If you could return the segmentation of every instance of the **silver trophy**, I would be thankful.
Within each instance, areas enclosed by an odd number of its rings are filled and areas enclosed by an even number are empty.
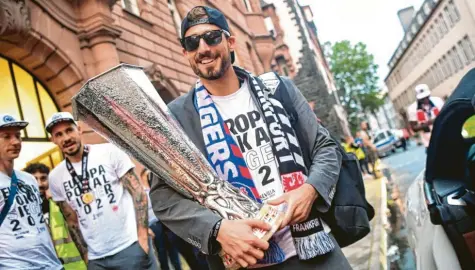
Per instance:
[[[273,228],[269,231],[254,230],[254,234],[262,239],[267,240],[274,234],[282,221],[283,213],[279,211],[277,207],[257,203],[228,182],[220,179],[208,163],[206,159],[186,135],[172,115],[145,73],[142,68],[126,64],[122,64],[87,81],[80,91],[72,98],[73,112],[76,119],[83,121],[106,139],[123,150],[165,181],[170,186],[185,196],[198,202],[226,219],[234,219],[253,218],[263,220],[269,223]],[[238,265],[227,254],[220,254],[227,269],[237,269]]]

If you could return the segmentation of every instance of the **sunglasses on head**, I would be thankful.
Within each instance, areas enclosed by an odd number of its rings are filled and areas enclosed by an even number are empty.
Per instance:
[[[225,30],[220,29],[218,30],[214,30],[206,32],[200,35],[194,35],[186,37],[180,40],[182,46],[185,50],[190,52],[196,50],[199,46],[201,37],[204,41],[205,41],[207,45],[212,46],[219,45],[222,41],[222,34],[223,32],[226,37],[230,37],[230,33]]]

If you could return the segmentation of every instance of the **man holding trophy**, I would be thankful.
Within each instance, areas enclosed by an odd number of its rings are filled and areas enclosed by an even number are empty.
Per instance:
[[[199,78],[192,90],[174,101],[167,107],[141,68],[122,64],[89,80],[72,100],[74,114],[97,132],[136,159],[153,173],[150,195],[155,214],[173,232],[206,254],[211,269],[248,267],[268,269],[352,269],[320,214],[329,210],[336,189],[342,158],[336,143],[319,123],[304,97],[290,80],[269,73],[256,77],[241,68],[232,66],[237,40],[231,34],[226,20],[222,13],[212,8],[199,6],[192,9],[183,20],[181,30],[183,53]]]
[[[199,79],[192,91],[169,104],[171,111],[193,142],[205,153],[211,166],[222,179],[226,180],[255,200],[272,205],[287,204],[286,214],[279,230],[267,244],[252,234],[254,228],[266,230],[266,225],[260,221],[251,219],[235,220],[222,219],[212,212],[180,196],[157,177],[151,194],[156,214],[173,231],[208,254],[215,254],[221,249],[244,267],[268,267],[274,269],[350,269],[349,264],[316,210],[325,211],[329,208],[338,176],[341,160],[335,142],[331,140],[327,130],[320,126],[305,99],[289,79],[281,78],[298,113],[300,130],[292,130],[287,115],[278,101],[266,96],[257,78],[242,69],[232,66],[237,39],[231,35],[224,15],[216,9],[198,6],[192,9],[184,19],[181,28],[183,52]],[[312,164],[307,169],[302,159],[302,151],[308,151],[311,155]],[[211,269],[220,269],[220,261],[211,255],[209,259]],[[298,143],[294,132],[302,132],[308,141]]]

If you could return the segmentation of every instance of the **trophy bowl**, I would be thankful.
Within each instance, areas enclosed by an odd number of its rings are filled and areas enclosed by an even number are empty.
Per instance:
[[[126,64],[122,64],[88,80],[72,99],[74,117],[88,124],[93,130],[137,160],[178,192],[188,198],[196,201],[222,217],[228,220],[250,218],[262,220],[273,226],[270,231],[254,230],[254,234],[261,239],[268,240],[278,230],[283,218],[283,214],[277,207],[258,203],[243,193],[229,182],[220,179],[202,154],[186,135],[154,87],[141,67]],[[220,254],[227,269],[236,269],[240,266],[229,256],[221,252]]]

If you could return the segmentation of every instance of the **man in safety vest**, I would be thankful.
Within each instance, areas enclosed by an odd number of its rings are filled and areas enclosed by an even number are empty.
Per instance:
[[[345,136],[347,137],[342,137],[341,142],[342,147],[344,148],[345,152],[350,153],[354,153],[358,160],[363,174],[365,177],[369,175],[369,170],[368,163],[366,159],[366,156],[362,148],[362,145],[355,141],[355,139],[351,136]]]
[[[49,193],[48,175],[50,170],[47,166],[41,163],[34,163],[27,166],[24,170],[34,176],[38,183],[39,188],[42,200],[43,200],[42,207],[43,214],[50,229],[51,236],[58,256],[63,265],[66,270],[84,270],[88,268],[82,259],[79,252],[71,238],[60,209],[52,199]]]
[[[420,134],[423,145],[427,148],[429,144],[431,134],[432,126],[435,120],[443,106],[444,102],[441,98],[437,97],[431,96],[431,92],[427,84],[420,84],[415,87],[416,95],[416,101],[408,107],[407,112],[408,119],[411,125],[412,130],[416,133]]]

